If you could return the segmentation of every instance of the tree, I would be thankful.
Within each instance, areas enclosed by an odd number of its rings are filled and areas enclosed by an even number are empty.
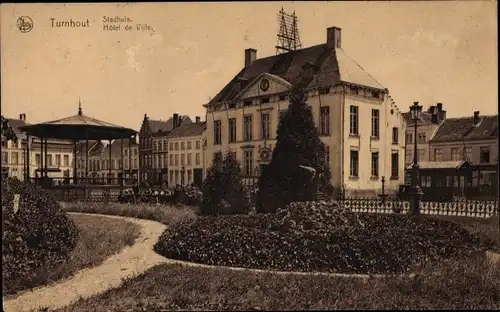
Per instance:
[[[244,186],[242,182],[242,173],[240,164],[236,158],[235,153],[228,152],[224,159],[222,167],[224,187],[224,198],[229,204],[229,211],[224,211],[221,213],[228,214],[247,213],[249,210],[249,204],[247,200]]]
[[[200,212],[205,215],[234,214],[243,213],[247,213],[249,209],[249,204],[246,198],[245,190],[242,181],[241,167],[234,154],[230,152],[225,155],[224,160],[221,152],[219,152],[214,155],[213,163],[208,172],[202,188],[203,196],[202,202],[200,208]]]
[[[280,121],[277,133],[277,142],[272,154],[272,161],[264,170],[259,180],[259,192],[256,205],[257,212],[264,213],[275,212],[277,208],[284,207],[293,201],[302,200],[312,200],[319,189],[325,188],[329,183],[331,175],[325,156],[325,146],[319,138],[319,132],[314,123],[311,108],[308,106],[306,96],[301,88],[294,86],[290,91],[290,99],[289,108]],[[306,176],[308,173],[298,166],[315,168],[316,172],[314,180],[310,181]]]
[[[205,179],[202,186],[202,190],[203,196],[202,201],[200,207],[200,213],[204,215],[218,215],[218,207],[222,201],[223,195],[222,197],[224,186],[223,182],[222,163],[222,153],[219,152],[214,154],[212,164],[208,171]]]

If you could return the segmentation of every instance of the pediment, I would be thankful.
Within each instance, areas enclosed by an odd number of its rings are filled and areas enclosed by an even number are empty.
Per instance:
[[[238,97],[242,99],[256,97],[266,95],[270,95],[285,92],[289,90],[293,86],[289,82],[278,76],[267,73],[263,73],[255,78],[250,84],[241,91]]]

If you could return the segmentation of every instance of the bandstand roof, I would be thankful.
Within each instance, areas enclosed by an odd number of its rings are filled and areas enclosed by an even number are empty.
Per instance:
[[[75,140],[80,141],[88,139],[89,140],[111,140],[125,138],[129,138],[133,135],[137,135],[137,131],[127,128],[102,121],[83,115],[82,111],[80,107],[77,115],[72,116],[57,120],[37,124],[29,125],[19,128],[28,135],[44,138],[50,138],[68,140]]]

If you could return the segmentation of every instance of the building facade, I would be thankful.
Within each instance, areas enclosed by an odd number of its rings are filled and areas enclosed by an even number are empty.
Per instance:
[[[197,116],[195,122],[183,124],[172,131],[168,136],[168,185],[171,187],[178,185],[185,186],[194,184],[201,188],[204,172],[204,155],[203,150],[204,135],[206,128],[206,122],[201,122]]]
[[[404,179],[404,136],[406,128],[403,116],[385,88],[367,73],[342,50],[341,43],[341,30],[335,26],[327,29],[327,43],[279,55],[258,59],[254,49],[245,50],[245,67],[205,106],[207,111],[207,142],[205,168],[209,168],[214,153],[232,151],[241,163],[244,175],[249,178],[259,175],[265,165],[269,164],[276,141],[276,135],[280,117],[288,107],[288,90],[296,81],[307,92],[314,119],[326,148],[327,159],[332,173],[332,183],[335,187],[346,189],[347,193],[365,195],[377,193],[382,186],[381,179],[385,176],[385,190],[395,190]]]
[[[28,142],[28,138],[24,133],[20,131],[20,127],[28,125],[26,121],[26,114],[20,114],[19,119],[8,119],[8,124],[14,132],[18,140],[17,142],[2,139],[2,170],[7,176],[17,178],[20,180],[24,180],[26,176],[26,168],[29,168],[29,176],[33,178],[41,175],[41,165],[42,157],[45,157],[45,153],[41,153],[39,139],[31,137]],[[73,177],[73,146],[72,142],[60,140],[47,139],[47,151],[48,175],[53,178],[62,180]],[[28,144],[29,144],[29,157],[26,153]]]
[[[187,116],[182,116],[176,113],[166,121],[160,120],[152,120],[145,114],[139,134],[139,165],[140,169],[139,180],[142,183],[147,183],[153,185],[164,185],[167,180],[167,174],[168,170],[165,164],[165,158],[167,157],[168,151],[165,145],[169,133],[181,124],[192,123],[192,120]]]
[[[446,119],[446,112],[443,108],[442,103],[437,103],[436,107],[433,105],[429,107],[427,111],[422,111],[422,118],[417,123],[417,136],[415,137],[414,123],[409,112],[403,114],[407,125],[405,139],[406,150],[405,151],[405,166],[409,165],[413,162],[414,142],[416,139],[417,143],[417,158],[419,162],[430,161],[430,140],[434,135],[439,127]]]
[[[129,184],[134,180],[138,179],[139,171],[139,146],[137,141],[124,139],[122,144],[122,140],[114,140],[111,144],[100,141],[93,141],[89,143],[88,166],[86,170],[85,148],[81,154],[78,150],[77,153],[77,176],[83,179],[88,171],[88,183],[95,184],[119,184],[121,177],[128,180]],[[111,148],[111,158],[110,155],[110,146]]]
[[[483,186],[496,188],[498,184],[498,115],[490,116],[481,116],[479,111],[475,111],[472,117],[448,118],[440,125],[435,134],[430,140],[429,151],[430,149],[430,156],[429,161],[434,162],[460,161],[465,160],[472,166],[472,174],[471,187]]]

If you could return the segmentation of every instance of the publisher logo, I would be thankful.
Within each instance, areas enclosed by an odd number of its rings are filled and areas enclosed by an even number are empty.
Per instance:
[[[19,17],[17,21],[17,26],[19,30],[23,33],[25,33],[30,32],[33,28],[33,22],[31,18],[27,16],[21,16],[23,17]]]

